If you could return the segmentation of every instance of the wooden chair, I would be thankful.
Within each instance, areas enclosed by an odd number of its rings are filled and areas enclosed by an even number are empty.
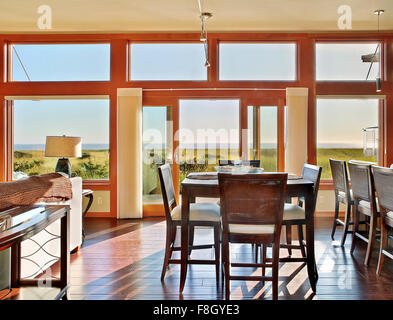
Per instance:
[[[287,248],[291,256],[291,249],[301,249],[302,258],[306,256],[305,250],[303,230],[303,225],[306,225],[306,221],[305,210],[303,207],[304,200],[299,198],[298,204],[286,203],[284,207],[283,224],[286,228],[286,236],[287,244],[281,244],[281,248]],[[302,171],[302,177],[307,180],[312,181],[314,184],[313,189],[314,193],[313,202],[313,211],[315,211],[317,200],[320,181],[322,171],[322,167],[304,163]],[[299,245],[297,246],[292,244],[292,226],[297,226]]]
[[[280,247],[288,249],[290,257],[292,253],[292,249],[300,249],[301,251],[302,257],[306,257],[306,253],[304,240],[303,225],[306,225],[306,221],[305,210],[303,207],[304,199],[299,198],[298,203],[299,204],[285,203],[284,207],[283,224],[286,230],[286,244],[280,244]],[[314,184],[313,210],[315,211],[316,204],[317,200],[320,181],[322,171],[322,167],[317,166],[309,164],[303,164],[302,175],[303,178],[313,182]],[[297,226],[299,245],[292,245],[292,226]],[[266,247],[261,247],[261,252],[262,262],[265,263],[266,261]],[[258,248],[255,253],[255,261],[259,260],[258,259]],[[264,275],[264,269],[263,272]]]
[[[189,233],[189,255],[192,249],[205,249],[214,247],[215,251],[215,259],[211,263],[216,265],[216,273],[217,285],[219,280],[220,250],[220,236],[221,230],[220,213],[220,209],[218,205],[209,203],[192,203],[190,206]],[[172,178],[171,168],[169,164],[165,164],[158,168],[166,219],[166,241],[165,254],[161,277],[163,281],[169,264],[180,264],[180,260],[171,259],[173,251],[178,251],[182,248],[174,246],[177,227],[181,225],[181,206],[176,203],[175,193]],[[206,226],[214,228],[214,244],[193,246],[194,236],[194,228],[197,226]],[[209,260],[194,260],[190,263],[202,264],[209,264]]]
[[[381,238],[377,270],[376,272],[378,276],[381,274],[382,267],[386,256],[393,260],[393,254],[387,251],[388,241],[389,236],[393,240],[393,235],[388,235],[388,230],[393,231],[393,169],[390,169],[381,167],[373,166],[372,169],[373,174],[375,183],[375,188],[378,196],[378,200],[380,209],[381,221]]]
[[[333,179],[335,195],[335,213],[331,237],[333,241],[337,225],[338,226],[341,225],[344,227],[343,234],[341,241],[341,246],[345,245],[346,238],[348,233],[353,233],[349,229],[349,225],[353,225],[353,222],[351,220],[351,209],[353,205],[353,200],[352,193],[349,186],[347,169],[346,162],[339,160],[329,159]],[[340,203],[346,204],[346,210],[344,222],[338,217],[339,213],[339,207]]]
[[[375,240],[377,218],[379,215],[375,194],[375,189],[373,177],[371,169],[371,165],[357,163],[349,160],[348,165],[351,181],[354,205],[353,206],[353,214],[354,226],[352,236],[351,254],[353,253],[358,238],[368,243],[364,264],[368,266],[372,253],[372,247]],[[371,218],[368,226],[368,237],[360,233],[359,229],[360,217],[360,213]]]
[[[252,167],[260,168],[260,160],[242,160],[242,164],[244,165],[248,165]],[[230,165],[234,166],[235,162],[234,160],[219,160],[219,166]]]
[[[230,280],[237,280],[272,281],[273,295],[274,300],[278,300],[278,271],[281,227],[282,227],[283,210],[286,193],[287,173],[253,174],[240,174],[236,175],[219,173],[218,175],[220,194],[220,199],[223,231],[222,234],[222,259],[225,284],[225,298],[229,300],[230,292]],[[229,249],[231,243],[247,243],[259,245],[272,245],[273,258],[271,264],[245,263],[231,263]],[[272,268],[272,277],[260,276],[233,276],[230,272],[231,267],[260,267],[264,268],[268,267]]]

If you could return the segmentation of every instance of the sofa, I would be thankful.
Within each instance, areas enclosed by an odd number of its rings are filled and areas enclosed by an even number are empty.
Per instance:
[[[60,235],[60,220],[58,220],[33,237],[22,242],[21,247],[21,275],[22,278],[32,278],[38,275],[44,271],[50,273],[50,266],[54,264],[57,260],[55,257],[60,257],[60,239],[55,237]],[[70,205],[70,251],[80,248],[82,241],[82,177],[71,177],[72,191],[72,199],[67,201],[46,203],[39,203],[37,204],[56,205]],[[41,245],[43,250],[38,250]]]

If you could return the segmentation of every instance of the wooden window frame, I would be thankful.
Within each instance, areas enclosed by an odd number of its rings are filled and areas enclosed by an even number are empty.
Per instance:
[[[187,81],[160,81],[132,82],[128,81],[128,44],[135,41],[146,42],[199,42],[200,33],[154,33],[60,34],[45,33],[33,34],[0,34],[0,60],[5,62],[8,57],[6,47],[8,43],[81,43],[110,42],[111,48],[110,82],[9,82],[5,76],[8,72],[6,63],[0,63],[0,99],[4,103],[0,111],[0,127],[3,135],[0,141],[0,178],[3,182],[7,179],[5,169],[7,161],[6,131],[7,116],[4,97],[22,95],[109,95],[111,108],[110,138],[111,148],[110,158],[112,171],[109,185],[83,185],[95,190],[109,190],[111,194],[111,211],[107,216],[115,218],[117,214],[117,134],[116,130],[117,106],[117,88],[128,88],[139,87],[145,90],[153,89],[162,91],[152,92],[143,91],[143,95],[152,94],[168,97],[212,94],[234,96],[254,96],[261,93],[250,89],[279,89],[283,90],[287,87],[308,87],[308,162],[316,164],[316,121],[315,104],[317,95],[375,95],[375,86],[374,82],[350,81],[315,81],[315,43],[320,41],[336,43],[341,42],[382,42],[383,74],[381,95],[385,95],[383,123],[386,150],[381,165],[390,165],[393,161],[393,32],[377,32],[330,32],[286,33],[282,32],[272,33],[235,32],[221,33],[213,32],[209,34],[208,42],[210,67],[208,71],[208,80],[203,82]],[[218,81],[218,45],[219,41],[236,42],[274,42],[279,41],[288,42],[297,41],[297,80],[289,82],[281,81]],[[175,91],[177,89],[196,89],[191,92]],[[212,91],[198,91],[197,88]],[[331,184],[322,188],[332,188]]]

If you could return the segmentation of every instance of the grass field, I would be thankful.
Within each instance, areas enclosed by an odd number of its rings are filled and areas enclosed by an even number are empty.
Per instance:
[[[347,148],[343,149],[337,148],[338,149],[330,148],[331,149],[325,148],[318,148],[317,151],[317,165],[322,166],[322,179],[331,179],[331,171],[329,163],[329,158],[333,158],[339,160],[355,160],[373,162],[377,162],[377,159],[374,157],[368,157],[363,154],[363,149],[353,148]]]
[[[70,159],[72,166],[72,176],[79,176],[85,179],[109,179],[109,150],[83,150],[82,157],[80,158]],[[54,172],[58,158],[52,158],[44,157],[44,150],[18,150],[14,152],[14,172],[23,172],[30,176],[53,172]]]
[[[180,159],[180,182],[191,172],[198,172],[215,171],[214,167],[217,166],[220,159],[220,154],[219,150],[206,150],[202,157],[204,159],[197,164],[197,150],[187,152],[183,149]],[[332,158],[342,160],[358,160],[363,161],[376,162],[376,158],[363,155],[363,149],[359,148],[347,148],[343,149],[337,148],[319,148],[317,151],[317,164],[323,167],[322,175],[322,179],[331,179],[331,172],[329,162],[329,158]],[[275,149],[263,149],[261,152],[261,167],[263,167],[266,172],[271,171],[277,171],[277,154]],[[227,156],[232,160],[239,160],[236,156],[239,152],[235,150],[232,154]],[[161,191],[158,187],[149,194],[156,194]],[[151,167],[147,170],[156,170],[156,167]],[[193,163],[188,163],[186,162],[194,159]],[[212,163],[207,163],[210,158]]]

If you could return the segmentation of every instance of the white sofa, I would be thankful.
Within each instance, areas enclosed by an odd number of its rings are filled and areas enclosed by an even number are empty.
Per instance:
[[[58,220],[33,237],[22,242],[21,247],[21,253],[22,257],[21,264],[21,278],[33,277],[39,274],[43,271],[50,272],[48,269],[56,260],[54,256],[60,256],[60,239],[50,240],[54,237],[50,233],[56,235],[60,235],[60,221]],[[62,202],[44,203],[47,204],[66,204],[70,205],[70,246],[69,250],[71,251],[81,246],[82,242],[82,177],[74,177],[70,179],[72,184],[72,199]],[[42,245],[44,250],[36,250]]]

